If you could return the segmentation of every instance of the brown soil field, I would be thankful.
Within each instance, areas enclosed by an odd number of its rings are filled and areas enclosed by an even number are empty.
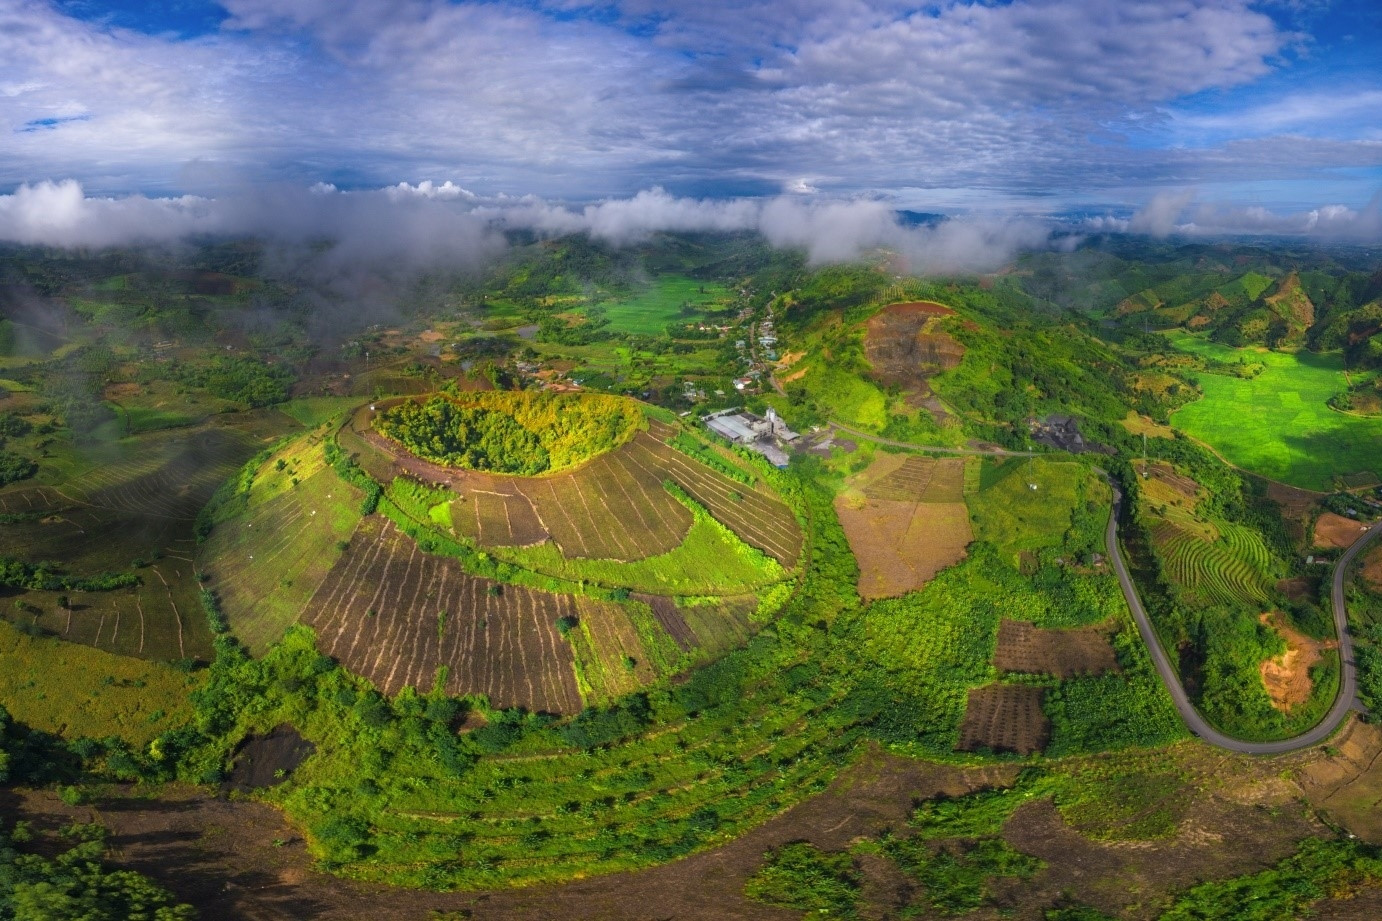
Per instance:
[[[848,541],[860,567],[858,590],[861,597],[868,599],[895,597],[921,588],[939,572],[963,559],[973,535],[967,508],[963,502],[931,503],[866,499],[857,505],[851,498],[842,496],[836,499],[835,507]]]
[[[1377,807],[1382,801],[1382,727],[1366,723],[1355,716],[1343,727],[1320,756],[1301,766],[1296,773],[1296,778],[1311,804],[1324,810],[1350,832],[1375,845],[1382,845],[1382,810]]]
[[[929,378],[935,374],[958,366],[965,352],[964,347],[942,328],[943,319],[954,314],[953,310],[943,305],[927,302],[913,302],[888,306],[867,321],[864,342],[865,355],[876,376],[882,383],[901,387],[920,400],[931,396]]]
[[[1093,626],[1070,629],[1043,629],[1026,622],[1004,619],[1000,626],[993,665],[1004,671],[1032,674],[1044,674],[1065,678],[1081,675],[1095,675],[1118,669],[1116,655],[1110,643],[1108,628]]]
[[[1366,526],[1353,519],[1330,512],[1323,512],[1316,521],[1313,536],[1313,545],[1320,548],[1333,549],[1347,549],[1366,531]]]
[[[897,469],[873,480],[863,491],[871,499],[931,503],[962,503],[964,499],[964,480],[965,460],[961,458],[932,458],[917,456],[908,456]]]
[[[1203,490],[1198,483],[1189,477],[1178,473],[1172,465],[1159,461],[1150,463],[1147,467],[1148,477],[1143,480],[1143,486],[1150,496],[1159,501],[1172,502],[1193,509],[1203,497]],[[1141,467],[1139,463],[1138,468],[1140,473]]]
[[[1026,685],[1012,685],[996,683],[970,690],[957,750],[972,751],[987,749],[996,752],[1014,752],[1025,755],[1041,750],[1049,740],[1050,726],[1042,708],[1043,688]]]
[[[1375,590],[1382,591],[1382,544],[1377,544],[1371,548],[1364,554],[1361,569],[1361,577]]]
[[[692,524],[691,512],[664,490],[662,482],[670,478],[745,541],[791,567],[800,553],[803,536],[791,510],[765,487],[750,488],[692,460],[664,443],[674,430],[655,421],[626,444],[574,470],[552,476],[520,478],[442,467],[399,451],[368,428],[370,412],[364,406],[340,432],[342,448],[358,454],[358,462],[375,479],[383,484],[402,474],[451,489],[462,498],[451,510],[456,531],[486,546],[521,546],[552,538],[566,557],[631,561],[668,552],[680,544]]]
[[[574,676],[572,647],[557,631],[557,619],[578,614],[575,598],[492,582],[464,572],[456,560],[425,554],[388,519],[375,515],[362,520],[349,545],[308,605],[302,621],[317,630],[319,647],[353,671],[371,680],[383,693],[394,694],[407,685],[426,691],[433,686],[440,666],[448,667],[446,690],[451,695],[486,694],[495,707],[521,706],[533,711],[573,714],[584,706]]]
[[[1322,651],[1337,648],[1337,642],[1315,640],[1290,627],[1280,614],[1262,614],[1260,620],[1268,624],[1286,640],[1288,648],[1282,656],[1262,662],[1260,672],[1268,694],[1277,709],[1288,712],[1295,706],[1308,701],[1312,688],[1309,670],[1322,659]]]
[[[66,807],[52,791],[0,790],[0,818],[29,820],[42,833],[76,822],[101,821],[110,828],[114,863],[143,872],[200,908],[204,921],[356,921],[423,921],[443,911],[480,921],[544,921],[548,919],[789,921],[802,915],[744,899],[742,887],[769,849],[804,839],[827,851],[841,851],[856,841],[905,828],[915,801],[1011,784],[1017,766],[964,767],[931,764],[870,750],[825,791],[721,847],[647,870],[579,880],[563,885],[469,893],[438,893],[389,889],[330,876],[317,869],[300,835],[273,807],[249,800],[213,798],[194,788],[169,784],[155,800],[133,787],[107,787],[91,805]],[[1382,747],[1377,730],[1355,723],[1336,742],[1342,755],[1322,759],[1317,751],[1276,760],[1234,756],[1192,743],[1162,752],[1098,758],[1161,759],[1190,779],[1175,792],[1180,825],[1170,837],[1146,841],[1099,841],[1067,823],[1047,800],[1021,807],[1003,831],[1013,847],[1047,862],[1047,867],[1029,880],[1000,882],[995,904],[974,917],[1036,919],[1065,892],[1115,917],[1143,921],[1157,917],[1166,896],[1205,881],[1257,872],[1294,852],[1299,839],[1332,835],[1300,793],[1332,813],[1348,791],[1365,772]],[[867,855],[860,865],[864,878],[861,919],[896,919],[915,887],[887,862]],[[1321,919],[1376,919],[1379,890],[1365,890],[1352,899],[1319,905]],[[1370,802],[1357,816],[1382,823]],[[1309,775],[1317,767],[1328,767],[1332,776],[1324,781]],[[1295,765],[1300,785],[1280,775]],[[1371,736],[1365,745],[1353,736],[1361,731]]]
[[[1276,584],[1276,589],[1290,600],[1298,602],[1304,600],[1308,597],[1310,584],[1309,580],[1303,577],[1279,580]]]

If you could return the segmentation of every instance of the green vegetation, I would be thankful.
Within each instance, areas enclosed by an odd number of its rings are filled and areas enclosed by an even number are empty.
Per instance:
[[[188,694],[200,684],[201,675],[165,665],[121,656],[47,636],[35,636],[0,620],[0,706],[28,726],[68,739],[117,735],[136,747],[144,746],[163,731],[184,724],[192,715]]]
[[[190,921],[198,915],[190,905],[179,904],[171,894],[134,871],[109,869],[100,862],[107,851],[105,830],[98,825],[72,825],[63,829],[58,839],[67,842],[54,856],[34,852],[36,836],[25,823],[6,828],[0,825],[0,917],[17,921]]]
[[[407,400],[384,410],[375,421],[376,429],[419,456],[442,465],[521,475],[560,471],[577,465],[622,444],[631,437],[643,419],[636,403],[598,394],[546,394],[486,392],[433,397],[421,404]]]
[[[550,458],[536,434],[522,426],[510,415],[476,407],[461,406],[439,395],[422,404],[406,401],[382,412],[375,423],[376,429],[419,457],[442,465],[509,474],[531,475],[549,470]]]
[[[705,318],[707,309],[715,307],[725,299],[727,292],[722,285],[677,275],[664,275],[656,278],[632,295],[599,302],[598,306],[611,332],[654,336],[662,333],[670,326],[698,321]]]
[[[1271,921],[1275,919],[1301,917],[1314,905],[1326,899],[1350,897],[1366,886],[1382,882],[1382,857],[1374,847],[1351,841],[1328,841],[1306,839],[1297,853],[1262,872],[1233,879],[1205,883],[1177,898],[1169,910],[1159,916],[1161,921]]]
[[[922,886],[926,907],[943,915],[965,914],[982,906],[991,898],[993,882],[999,878],[1028,879],[1045,866],[1044,862],[1016,851],[1001,838],[991,837],[939,847],[932,846],[916,838],[887,840],[882,851],[902,870]]]
[[[1336,477],[1365,472],[1382,477],[1382,454],[1375,449],[1382,440],[1382,421],[1340,413],[1327,405],[1330,398],[1347,389],[1341,358],[1335,354],[1252,351],[1252,360],[1265,364],[1265,371],[1250,380],[1207,372],[1198,378],[1205,397],[1176,411],[1174,425],[1214,448],[1235,465],[1260,475],[1304,488],[1329,491]],[[1236,361],[1243,352],[1194,336],[1178,334],[1168,337],[1175,347],[1188,353],[1224,362]]]
[[[855,918],[862,878],[848,853],[829,854],[804,841],[785,845],[768,853],[762,866],[745,882],[744,893],[751,899],[776,907],[806,911],[809,917]]]
[[[39,466],[31,460],[27,458],[9,451],[0,451],[0,486],[33,477]]]

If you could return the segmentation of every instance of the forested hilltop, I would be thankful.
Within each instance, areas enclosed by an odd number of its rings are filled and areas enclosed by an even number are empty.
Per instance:
[[[340,917],[641,917],[650,903],[754,916],[1123,918],[1292,917],[1382,905],[1382,830],[1373,814],[1382,730],[1353,716],[1326,745],[1278,759],[1253,759],[1191,738],[1128,607],[1114,567],[1119,548],[1180,686],[1212,727],[1245,743],[1289,740],[1322,721],[1345,681],[1331,601],[1334,566],[1382,511],[1382,265],[1360,252],[1095,238],[1069,253],[1031,254],[989,276],[910,277],[889,252],[858,264],[815,266],[750,234],[660,234],[634,246],[510,234],[505,257],[483,269],[326,285],[249,241],[209,243],[181,251],[0,251],[0,713],[0,918],[216,917],[212,891],[242,917],[277,909]],[[1375,541],[1343,572],[1364,705],[1382,700],[1381,551]],[[1118,494],[1117,548],[1106,542]]]

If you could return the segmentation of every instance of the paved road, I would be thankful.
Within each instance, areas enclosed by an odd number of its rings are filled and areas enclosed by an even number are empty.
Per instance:
[[[1114,508],[1108,524],[1106,538],[1107,547],[1124,595],[1157,669],[1186,725],[1193,733],[1211,744],[1235,752],[1267,755],[1283,753],[1316,745],[1330,736],[1346,717],[1356,698],[1356,667],[1348,627],[1344,591],[1348,567],[1365,546],[1382,534],[1382,522],[1376,523],[1341,556],[1333,572],[1332,601],[1341,665],[1340,689],[1333,706],[1323,720],[1313,728],[1291,739],[1261,743],[1241,741],[1214,729],[1192,705],[1180,681],[1179,675],[1154,631],[1128,571],[1117,540],[1116,525],[1122,492],[1114,485]]]

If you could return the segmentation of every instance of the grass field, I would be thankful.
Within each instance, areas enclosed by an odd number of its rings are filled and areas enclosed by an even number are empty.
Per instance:
[[[1205,397],[1176,411],[1173,425],[1214,448],[1234,465],[1269,478],[1308,489],[1330,490],[1334,477],[1364,472],[1382,475],[1382,419],[1351,416],[1330,409],[1325,401],[1347,389],[1341,357],[1337,354],[1291,353],[1235,349],[1184,333],[1167,334],[1177,348],[1212,360],[1236,362],[1241,358],[1264,364],[1266,370],[1251,380],[1204,372],[1198,377]]]
[[[975,523],[975,538],[993,543],[1009,560],[1022,552],[1060,545],[1080,497],[1080,481],[1093,476],[1081,464],[1036,457],[1032,462],[1019,459],[985,461],[978,492],[969,500]]]
[[[663,334],[668,324],[676,322],[691,322],[705,317],[705,308],[713,306],[724,299],[727,293],[722,285],[675,275],[659,276],[643,290],[626,298],[601,303],[599,307],[605,311],[611,331],[634,334],[651,335]],[[693,304],[693,309],[686,314],[682,314],[682,304]]]
[[[165,730],[181,725],[192,717],[187,693],[201,682],[200,676],[159,664],[110,653],[50,637],[33,637],[0,619],[0,702],[16,720],[33,728],[70,738],[85,737],[100,738],[116,735],[140,747]]]

